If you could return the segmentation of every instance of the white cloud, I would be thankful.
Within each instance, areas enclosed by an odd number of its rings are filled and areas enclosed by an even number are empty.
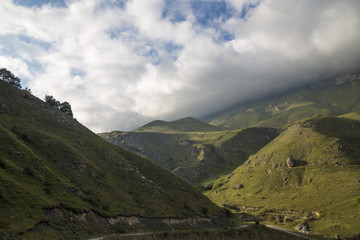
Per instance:
[[[360,2],[356,0],[309,1],[227,0],[235,12],[222,18],[216,17],[214,24],[207,26],[198,22],[190,1],[172,1],[172,6],[162,0],[129,0],[123,8],[110,7],[114,1],[108,0],[87,1],[83,0],[68,1],[68,8],[55,8],[49,5],[38,8],[28,8],[13,4],[11,0],[2,0],[0,6],[0,64],[30,81],[26,84],[40,97],[50,93],[61,101],[69,101],[72,105],[75,117],[81,122],[96,132],[120,129],[133,129],[153,119],[170,120],[187,116],[197,117],[221,110],[239,102],[258,98],[274,91],[279,91],[340,73],[359,69],[360,51],[358,45],[360,38]],[[223,30],[234,36],[228,41],[220,41]]]

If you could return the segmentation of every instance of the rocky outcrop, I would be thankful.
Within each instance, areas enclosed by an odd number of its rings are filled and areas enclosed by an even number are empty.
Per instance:
[[[295,228],[295,230],[303,233],[307,233],[305,234],[309,233],[309,224],[306,222],[305,222],[298,224]]]
[[[294,159],[290,157],[290,158],[287,159],[286,163],[289,168],[295,167],[296,165],[295,160]]]
[[[115,132],[98,134],[106,140],[136,153],[147,157],[158,163],[178,176],[182,177],[189,182],[194,182],[217,175],[220,172],[229,171],[234,169],[246,161],[251,154],[256,152],[279,134],[278,129],[264,128],[250,128],[235,133],[228,140],[226,136],[230,136],[228,131],[223,131],[221,136],[215,140],[211,140],[211,135],[204,134],[200,139],[196,134],[177,132],[172,133],[156,132]],[[226,141],[220,141],[223,136]]]
[[[245,187],[244,186],[243,184],[239,184],[235,186],[235,190],[236,188],[237,190]]]

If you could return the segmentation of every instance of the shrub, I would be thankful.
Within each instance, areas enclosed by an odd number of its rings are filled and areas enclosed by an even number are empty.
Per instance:
[[[203,207],[201,208],[201,212],[203,215],[207,215],[208,213],[208,208],[207,207]]]
[[[34,173],[33,170],[29,167],[25,167],[24,172],[25,174],[32,177],[36,175]]]
[[[7,164],[6,163],[1,157],[0,159],[0,168],[4,168],[3,169],[7,168]]]
[[[229,209],[225,209],[225,214],[227,217],[231,217],[232,213]]]
[[[0,68],[0,80],[4,81],[20,89],[21,89],[20,79],[18,77],[14,76],[14,74],[10,72],[10,71],[5,68]]]

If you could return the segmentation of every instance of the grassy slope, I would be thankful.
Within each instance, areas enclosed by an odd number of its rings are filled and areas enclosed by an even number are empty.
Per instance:
[[[254,153],[267,143],[277,136],[278,131],[274,129],[262,128],[252,128],[252,129],[203,132],[120,132],[115,131],[110,133],[99,134],[112,143],[125,147],[130,150],[146,156],[180,176],[191,182],[199,184],[207,179],[231,172],[238,166],[244,162],[250,155]]]
[[[297,223],[307,220],[310,224],[311,231],[320,232],[332,236],[339,234],[346,237],[352,236],[360,233],[360,199],[360,121],[341,117],[332,117],[316,116],[316,117],[293,124],[280,135],[250,158],[246,163],[235,170],[232,177],[227,180],[223,179],[218,181],[218,187],[209,193],[208,197],[220,205],[225,204],[248,212],[293,229]],[[289,157],[297,159],[298,166],[289,169],[285,163]],[[238,184],[243,184],[244,188],[234,189]]]
[[[92,210],[104,216],[133,215],[148,217],[184,217],[196,214],[202,216],[206,207],[209,216],[216,213],[220,210],[205,197],[184,181],[150,161],[113,145],[105,141],[68,116],[44,103],[38,99],[5,83],[0,81],[0,235],[8,236],[12,234],[18,234],[33,228],[37,223],[48,221],[42,209],[56,207],[70,209],[79,212]]]
[[[292,122],[319,114],[330,115],[338,115],[353,112],[360,112],[360,79],[353,81],[344,83],[340,85],[335,85],[319,88],[313,88],[307,87],[295,90],[289,93],[274,97],[270,97],[253,103],[241,104],[222,113],[216,115],[211,118],[210,123],[214,125],[231,128],[264,127],[268,127],[281,128]]]
[[[163,132],[161,133],[168,132],[186,132],[209,131],[216,131],[223,130],[223,128],[214,126],[198,120],[194,118],[190,117],[186,118],[184,118],[177,120],[169,122],[164,121],[160,120],[153,121],[145,125],[134,130],[136,132]]]

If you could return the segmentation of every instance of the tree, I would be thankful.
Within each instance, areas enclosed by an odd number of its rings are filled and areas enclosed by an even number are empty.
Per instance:
[[[52,95],[46,95],[45,98],[45,102],[54,107],[58,108],[60,106],[60,102],[55,99]]]
[[[59,108],[61,111],[66,113],[67,114],[72,117],[73,115],[71,108],[71,106],[68,102],[64,102],[60,104]]]
[[[62,103],[61,103],[55,99],[52,95],[46,95],[45,98],[45,102],[54,107],[65,113],[70,116],[73,117],[72,108],[71,110],[71,105],[67,102],[66,101]]]
[[[10,72],[10,71],[5,68],[0,68],[0,80],[4,81],[20,89],[21,89],[20,79],[18,77],[14,76],[14,74]]]
[[[31,89],[27,87],[24,89],[24,90],[29,93],[31,94]]]

